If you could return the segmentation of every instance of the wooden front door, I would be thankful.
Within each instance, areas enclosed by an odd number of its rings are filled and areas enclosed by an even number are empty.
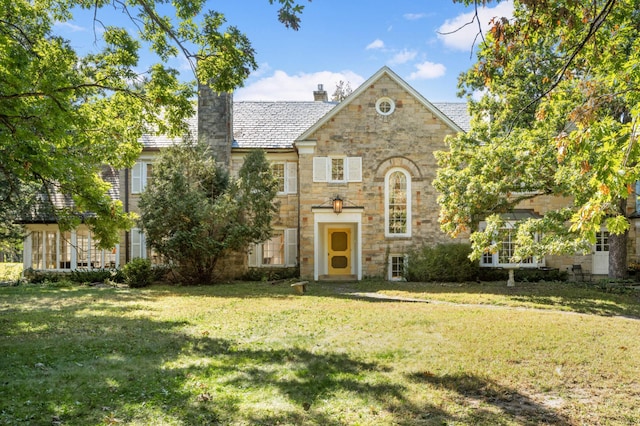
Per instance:
[[[351,274],[351,229],[347,228],[328,229],[328,271],[329,275],[347,275]]]

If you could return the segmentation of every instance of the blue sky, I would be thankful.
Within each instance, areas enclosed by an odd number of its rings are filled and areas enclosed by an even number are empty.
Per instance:
[[[221,11],[226,17],[228,23],[237,27],[248,36],[254,46],[259,67],[234,95],[236,100],[313,100],[312,93],[320,83],[331,94],[339,80],[349,82],[353,90],[383,66],[387,65],[430,101],[460,101],[456,96],[457,76],[473,64],[475,57],[471,52],[478,24],[470,25],[452,35],[438,34],[461,27],[472,19],[474,9],[448,0],[315,0],[306,3],[299,32],[287,29],[277,21],[277,4],[270,5],[268,0],[208,1],[206,8]],[[60,25],[56,30],[62,35],[71,39],[74,46],[85,47],[94,39],[90,16],[80,16],[71,24]],[[486,25],[492,17],[512,16],[512,1],[504,1],[479,11],[480,21]],[[186,73],[191,73],[185,63],[175,64]]]

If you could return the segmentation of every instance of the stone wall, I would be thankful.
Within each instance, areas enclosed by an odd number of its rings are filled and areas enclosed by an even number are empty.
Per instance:
[[[300,240],[301,276],[311,278],[314,271],[314,215],[311,208],[325,204],[335,195],[340,195],[345,201],[345,208],[352,206],[363,207],[362,226],[362,266],[363,276],[382,276],[387,261],[386,253],[403,254],[412,248],[424,243],[433,244],[453,241],[439,229],[438,218],[437,193],[431,184],[436,174],[436,161],[433,152],[446,149],[444,138],[455,131],[450,127],[420,101],[384,74],[379,80],[367,88],[315,132],[308,140],[316,140],[315,152],[311,154],[301,154],[299,158],[300,204],[301,227]],[[384,180],[386,172],[393,167],[404,168],[411,176],[412,233],[410,238],[385,238],[384,221]],[[337,183],[313,182],[313,156],[341,156],[362,158],[362,182]],[[395,111],[387,117],[377,113],[375,103],[380,97],[389,97],[395,102]]]

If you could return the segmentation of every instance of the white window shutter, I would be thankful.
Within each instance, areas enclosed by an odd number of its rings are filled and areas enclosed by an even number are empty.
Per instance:
[[[248,266],[251,267],[258,267],[257,258],[258,245],[256,244],[251,244],[249,248],[248,255]]]
[[[295,266],[297,263],[297,228],[290,228],[285,230],[285,266]]]
[[[133,167],[131,171],[132,180],[131,183],[131,193],[136,194],[142,192],[143,180],[143,163],[136,162]]]
[[[290,193],[297,193],[297,163],[293,162],[286,162],[285,188],[285,192]]]
[[[132,228],[130,232],[131,242],[131,259],[142,257],[142,234],[138,228]]]
[[[362,182],[362,157],[348,157],[346,167],[347,177],[347,181],[352,182]]]
[[[326,182],[328,173],[328,157],[313,157],[313,182]]]

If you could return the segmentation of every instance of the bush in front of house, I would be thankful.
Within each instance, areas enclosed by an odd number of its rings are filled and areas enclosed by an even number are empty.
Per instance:
[[[550,270],[531,268],[514,269],[514,280],[517,282],[529,282],[552,281],[566,281],[568,277],[568,272],[556,269]],[[504,281],[508,280],[508,269],[498,268],[479,268],[478,275],[479,280],[487,282],[494,281]]]
[[[478,263],[470,260],[468,256],[471,252],[470,244],[450,243],[448,244],[440,244],[433,246],[424,246],[409,253],[406,277],[408,281],[423,282],[437,281],[448,282],[460,282],[476,280],[478,275]]]
[[[152,269],[150,259],[136,258],[133,259],[122,268],[122,272],[124,276],[124,282],[132,288],[139,288],[148,286],[153,282],[154,276],[154,272]]]
[[[70,272],[69,279],[70,281],[83,284],[86,283],[100,283],[104,282],[108,280],[117,281],[112,278],[113,274],[114,276],[113,270],[107,269],[78,269]]]
[[[247,272],[243,275],[241,279],[247,281],[273,281],[297,278],[300,276],[299,267],[282,267],[280,268],[249,268]]]

